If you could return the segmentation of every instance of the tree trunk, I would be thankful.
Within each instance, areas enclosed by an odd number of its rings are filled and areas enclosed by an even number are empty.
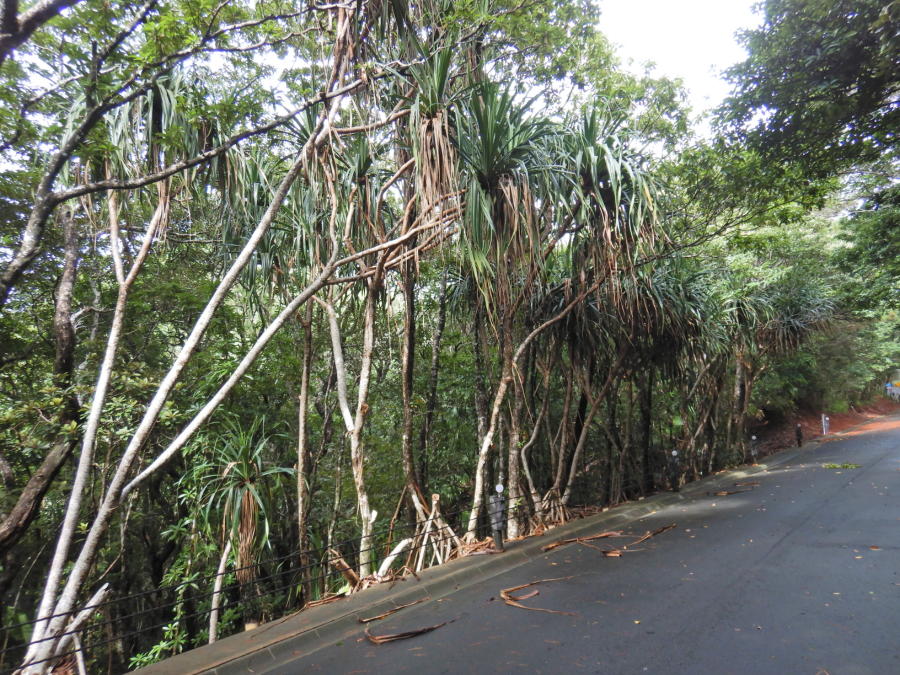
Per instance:
[[[419,442],[419,460],[420,464],[419,475],[423,492],[428,484],[428,457],[433,419],[437,403],[437,387],[438,383],[440,354],[443,332],[445,327],[447,303],[447,268],[442,275],[437,323],[432,340],[432,355],[424,420],[420,429]]]
[[[229,538],[222,553],[215,578],[209,620],[209,630],[208,643],[211,644],[216,641],[219,616],[219,609],[221,601],[221,590],[225,574],[225,570],[231,550],[232,544]]]
[[[52,613],[56,590],[59,585],[80,514],[81,505],[93,463],[93,455],[98,430],[123,326],[128,295],[148,255],[157,230],[168,214],[169,198],[167,182],[158,183],[158,198],[157,206],[149,223],[139,252],[126,276],[119,248],[118,194],[110,192],[108,204],[109,209],[110,245],[118,287],[118,294],[105,350],[81,442],[81,453],[63,521],[62,528],[51,564],[38,616],[46,616]],[[37,623],[33,643],[43,637],[47,623]]]
[[[622,348],[615,362],[611,365],[606,379],[601,389],[592,400],[581,429],[571,462],[568,478],[563,492],[561,501],[564,507],[568,504],[577,473],[578,463],[584,450],[589,434],[592,421],[600,405],[607,395],[617,376],[627,352]]]
[[[310,492],[311,455],[310,451],[307,432],[309,385],[313,354],[312,323],[312,303],[307,303],[305,317],[302,321],[303,339],[303,359],[298,407],[297,484],[297,504],[299,563],[301,570],[304,604],[310,601],[311,590],[310,577],[311,575],[308,556],[309,543],[308,520],[311,505]]]
[[[404,328],[401,359],[401,388],[403,415],[403,425],[401,441],[401,454],[407,492],[419,521],[423,521],[427,515],[425,502],[413,452],[413,442],[414,424],[412,398],[414,383],[416,333],[415,296],[415,269],[411,260],[402,266],[402,283],[405,303],[404,316]]]
[[[57,387],[67,389],[71,383],[73,369],[75,345],[75,333],[72,321],[72,300],[79,259],[79,245],[77,228],[72,210],[68,208],[60,210],[64,236],[64,259],[62,273],[56,289],[56,299],[53,323],[55,346],[54,369],[54,380]],[[0,557],[13,548],[25,533],[39,513],[43,499],[63,465],[70,456],[78,442],[72,438],[66,438],[65,432],[56,440],[38,468],[31,476],[11,509],[0,524]],[[57,423],[62,427],[78,419],[78,401],[72,393],[64,392],[65,404],[57,419]],[[11,469],[9,475],[3,474],[4,482],[11,486]]]
[[[376,297],[381,284],[382,258],[379,262],[376,275],[369,281],[364,312],[363,343],[360,359],[356,412],[351,412],[347,391],[347,372],[344,360],[340,329],[333,305],[323,302],[328,316],[336,375],[339,404],[350,444],[351,468],[357,495],[357,501],[361,523],[360,554],[360,577],[367,577],[372,573],[374,512],[371,510],[365,481],[365,449],[362,440],[362,433],[368,411],[368,391],[371,373],[374,338]]]
[[[735,361],[734,388],[732,403],[732,410],[729,422],[728,451],[731,457],[743,457],[744,449],[744,425],[743,414],[745,407],[745,385],[744,376],[745,372],[742,353],[737,353]]]
[[[538,414],[534,422],[531,435],[527,442],[522,448],[520,454],[520,458],[522,469],[534,507],[536,513],[539,518],[543,519],[543,504],[539,493],[535,485],[530,467],[528,454],[530,449],[534,446],[539,436],[541,426],[548,413],[550,399],[549,378],[549,368],[544,378],[545,396]]]
[[[484,318],[480,304],[476,309],[474,315],[473,348],[475,364],[474,382],[475,386],[475,395],[474,399],[477,423],[478,438],[484,438],[488,428],[488,397],[486,379],[486,367],[485,346],[483,322]]]
[[[639,445],[642,457],[642,479],[641,486],[643,494],[648,494],[655,489],[652,467],[652,413],[654,378],[655,371],[652,366],[647,369],[647,373],[639,389],[639,414],[640,418],[639,427],[640,438]]]
[[[512,382],[512,399],[509,413],[508,436],[507,471],[507,502],[508,506],[507,519],[507,535],[511,540],[519,537],[519,522],[523,515],[524,500],[521,499],[520,480],[520,441],[521,437],[520,422],[525,400],[521,380],[517,379]],[[511,346],[506,346],[507,351],[511,352]],[[509,358],[513,357],[510,352]]]

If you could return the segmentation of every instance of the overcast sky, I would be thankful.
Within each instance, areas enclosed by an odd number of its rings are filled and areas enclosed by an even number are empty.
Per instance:
[[[617,47],[617,53],[624,62],[633,61],[632,69],[641,72],[643,63],[650,61],[656,63],[656,73],[682,78],[690,94],[690,102],[696,114],[718,104],[728,94],[728,85],[719,77],[722,70],[745,58],[745,51],[736,43],[734,35],[737,30],[756,26],[761,22],[751,9],[757,0],[597,0],[601,9],[600,29]]]

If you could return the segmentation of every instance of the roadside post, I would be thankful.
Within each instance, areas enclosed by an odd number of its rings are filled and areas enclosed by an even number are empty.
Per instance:
[[[756,464],[758,455],[757,439],[757,435],[751,435],[751,444],[750,449],[752,457],[753,464]]]
[[[678,492],[680,489],[678,478],[679,459],[677,450],[672,450],[669,460],[670,481],[673,491]]]
[[[503,536],[503,530],[505,518],[506,504],[506,500],[503,494],[504,486],[498,483],[495,487],[496,494],[489,495],[488,503],[488,511],[495,548],[499,551],[504,551]]]

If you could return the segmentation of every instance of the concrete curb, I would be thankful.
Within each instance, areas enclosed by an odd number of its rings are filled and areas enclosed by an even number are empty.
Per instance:
[[[308,654],[362,633],[360,618],[374,616],[404,604],[425,598],[435,601],[458,590],[492,578],[525,564],[541,552],[542,547],[557,540],[582,536],[625,526],[668,506],[705,496],[736,480],[744,479],[799,458],[822,445],[822,437],[804,443],[804,447],[782,450],[766,457],[765,462],[719,473],[688,484],[679,492],[658,493],[642,500],[613,507],[605,512],[556,527],[541,535],[507,543],[504,554],[467,556],[424,571],[416,578],[409,577],[390,584],[383,584],[331,604],[315,607],[179,655],[137,671],[142,675],[214,673],[218,675],[265,672],[288,659]],[[870,420],[845,431],[868,424]]]

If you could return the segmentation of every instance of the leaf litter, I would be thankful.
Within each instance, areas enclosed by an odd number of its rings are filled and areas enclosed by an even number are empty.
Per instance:
[[[385,618],[403,609],[420,603],[430,599],[430,595],[415,601],[398,606],[376,616],[365,618],[359,618],[358,621],[363,624],[368,623]]]
[[[675,522],[664,526],[652,531],[649,531],[633,543],[622,547],[626,549],[630,546],[635,546],[644,542],[651,538],[673,529],[677,526]]]
[[[593,535],[559,540],[550,544],[543,546],[542,551],[547,552],[555,549],[561,546],[571,543],[579,543],[584,544],[598,539],[623,536],[622,531],[608,531]]]
[[[391,634],[377,635],[371,634],[368,628],[365,629],[365,634],[369,641],[374,644],[379,645],[391,642],[410,638],[429,633],[452,622],[453,621],[446,621],[439,624],[418,629]]]
[[[630,544],[623,546],[619,549],[602,549],[589,543],[593,540],[624,536],[621,531],[609,531],[589,536],[564,539],[542,547],[542,551],[549,551],[569,543],[578,543],[601,551],[604,557],[621,557],[623,552],[627,551],[629,546],[635,546],[676,527],[675,522],[645,533],[645,534]],[[537,588],[518,596],[515,592],[544,583],[568,580],[574,577],[567,577],[543,579],[500,590],[500,595],[505,604],[527,610],[556,614],[575,616],[574,612],[527,606],[521,602],[539,595]]]
[[[521,604],[522,601],[534,597],[540,593],[537,589],[518,595],[514,595],[514,592],[540,584],[551,582],[568,580],[574,577],[564,577],[543,579],[512,587],[500,590],[500,595],[507,605],[517,607],[522,609],[547,613],[575,616],[576,614],[572,612],[536,607],[532,607]]]

